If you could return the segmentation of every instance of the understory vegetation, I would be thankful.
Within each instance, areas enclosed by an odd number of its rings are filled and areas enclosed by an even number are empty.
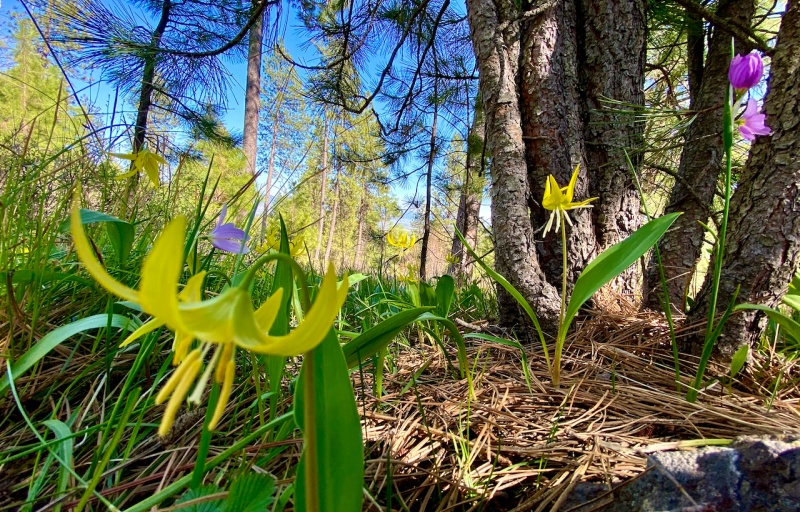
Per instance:
[[[641,79],[633,97],[607,97],[587,75],[581,78],[579,128],[532,116],[534,59],[523,81],[493,74],[491,53],[514,45],[484,45],[475,1],[381,5],[380,15],[356,2],[345,20],[346,4],[322,1],[290,6],[319,54],[315,65],[289,53],[311,51],[277,38],[281,10],[275,1],[225,2],[212,9],[200,2],[106,2],[34,2],[8,18],[0,59],[0,511],[183,510],[194,512],[568,510],[574,486],[587,480],[613,488],[643,472],[649,452],[729,444],[739,435],[800,434],[800,281],[794,259],[800,234],[795,208],[760,221],[786,238],[781,264],[765,258],[757,280],[739,262],[780,245],[769,235],[745,237],[748,221],[765,209],[762,159],[775,166],[774,183],[800,183],[797,156],[800,110],[781,110],[773,96],[798,85],[800,34],[788,21],[800,21],[797,2],[755,2],[744,23],[729,12],[736,1],[630,2],[642,8]],[[255,129],[232,127],[221,99],[231,87],[229,62],[247,62],[261,42],[255,111]],[[717,159],[709,187],[691,172],[687,148],[700,139]],[[562,7],[532,3],[527,14],[504,21],[503,38],[513,23],[533,23]],[[561,129],[581,132],[578,145],[559,132],[562,145],[533,147]],[[698,254],[682,267],[674,247],[688,243]],[[511,103],[518,106],[523,130],[506,127]],[[685,242],[677,232],[690,216],[698,238]],[[708,83],[722,76],[715,94],[698,89],[698,68]],[[700,213],[677,209],[683,200],[704,203]],[[695,133],[712,113],[715,132]],[[385,42],[364,27],[383,23]],[[746,251],[753,238],[768,249]]]

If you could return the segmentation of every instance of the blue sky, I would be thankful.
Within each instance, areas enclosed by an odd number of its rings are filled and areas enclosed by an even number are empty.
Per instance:
[[[230,133],[241,133],[244,115],[244,97],[246,74],[246,62],[243,60],[227,64],[231,85],[227,92],[227,111],[222,118]],[[290,54],[299,61],[306,64],[315,64],[316,52],[308,42],[307,35],[303,30],[300,21],[293,16],[294,9],[285,6],[282,13],[282,19],[278,32]],[[99,72],[93,78],[95,82],[90,84],[72,77],[74,86],[80,90],[79,95],[82,101],[91,103],[95,109],[105,113],[107,125],[110,121],[115,92],[113,84],[99,81]],[[9,30],[8,20],[11,12],[25,13],[19,0],[0,0],[0,21],[5,31]],[[393,192],[399,198],[411,198],[418,183],[417,179],[411,179],[404,188],[398,185],[393,186]],[[118,102],[116,122],[120,122],[119,112],[125,107],[128,124],[133,122],[133,106]],[[484,206],[481,212],[481,217],[488,217],[488,208]],[[128,151],[127,147],[112,148],[117,151]],[[419,190],[416,197],[422,197],[423,191]],[[377,70],[382,63],[374,62]],[[138,11],[143,18],[147,16],[144,12]],[[381,105],[376,105],[377,110],[381,112]],[[414,161],[407,164],[417,166]],[[149,20],[152,26],[155,21]],[[463,2],[457,2],[463,7]]]

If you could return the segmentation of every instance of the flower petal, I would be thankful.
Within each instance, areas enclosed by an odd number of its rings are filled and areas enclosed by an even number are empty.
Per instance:
[[[245,313],[240,313],[236,318],[243,322],[237,325],[237,331],[234,340],[239,347],[258,353],[286,356],[294,356],[307,352],[315,347],[322,341],[329,331],[348,293],[347,285],[347,275],[342,279],[345,284],[337,289],[337,278],[331,264],[320,286],[319,292],[312,306],[302,322],[286,336],[271,336],[260,333],[255,323],[245,322]]]
[[[565,198],[567,203],[571,203],[573,199],[574,195],[574,191],[578,177],[580,164],[578,164],[575,168],[572,175],[565,194]]]
[[[79,206],[80,189],[78,187],[74,193],[70,223],[71,231],[75,245],[76,252],[80,260],[89,274],[104,288],[113,294],[123,299],[133,302],[139,303],[139,294],[134,290],[122,284],[111,276],[95,257],[92,247],[84,231]]]
[[[178,283],[183,267],[183,250],[186,222],[185,217],[176,217],[164,229],[154,243],[152,249],[146,258],[142,267],[142,275],[140,287],[140,304],[144,311],[162,320],[174,331],[184,330],[178,315]]]

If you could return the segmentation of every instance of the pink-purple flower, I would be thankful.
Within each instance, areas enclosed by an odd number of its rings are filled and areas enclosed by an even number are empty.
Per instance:
[[[249,238],[244,231],[238,228],[232,223],[223,223],[227,213],[227,205],[224,205],[217,221],[216,226],[208,236],[209,240],[214,247],[225,252],[245,254],[249,252],[249,248],[244,244]]]
[[[763,74],[763,63],[759,54],[755,52],[743,56],[737,54],[731,61],[729,72],[729,80],[734,89],[740,92],[746,91],[759,83]]]
[[[742,137],[749,141],[755,140],[756,135],[769,135],[773,132],[765,124],[765,114],[759,113],[757,103],[754,99],[748,99],[746,108],[740,119],[737,122],[739,131]]]

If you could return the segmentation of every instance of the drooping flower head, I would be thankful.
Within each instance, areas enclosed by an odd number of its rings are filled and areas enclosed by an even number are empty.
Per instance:
[[[728,77],[731,84],[738,94],[740,94],[758,84],[762,78],[763,72],[763,62],[759,54],[755,52],[743,56],[737,54],[732,60],[730,65]]]
[[[237,254],[241,251],[242,255],[249,252],[249,248],[244,244],[249,238],[243,230],[235,227],[234,223],[224,223],[227,211],[227,203],[222,209],[219,217],[217,221],[216,226],[208,236],[209,240],[214,247],[223,251]]]
[[[145,172],[156,188],[160,187],[159,164],[166,165],[166,160],[160,155],[150,152],[148,149],[144,148],[136,153],[125,154],[115,153],[109,153],[113,156],[127,160],[132,161],[132,169],[128,172],[117,176],[116,179],[122,179],[130,177],[140,172]]]
[[[581,201],[573,202],[574,192],[579,170],[579,164],[575,168],[569,183],[566,187],[559,187],[559,186],[554,176],[550,175],[546,181],[544,194],[542,205],[545,209],[552,211],[542,236],[546,236],[555,221],[555,229],[559,230],[562,219],[572,226],[570,218],[566,211],[581,208],[591,208],[590,202],[598,198],[591,198]]]
[[[417,240],[416,236],[407,232],[407,231],[400,229],[392,229],[387,235],[387,242],[392,246],[407,250],[414,246]]]
[[[239,286],[228,288],[212,299],[202,300],[203,272],[192,276],[182,290],[178,291],[180,277],[183,271],[183,252],[186,224],[184,217],[178,217],[169,223],[155,241],[142,266],[139,291],[132,289],[114,279],[97,259],[81,223],[78,195],[76,192],[71,213],[71,229],[77,254],[89,274],[102,286],[115,295],[140,305],[142,311],[154,317],[129,336],[124,345],[164,325],[175,332],[173,364],[179,365],[156,397],[157,404],[168,400],[159,432],[163,436],[167,434],[181,404],[194,385],[189,400],[198,404],[213,372],[215,380],[221,384],[221,393],[209,427],[213,430],[222,416],[231,392],[235,370],[235,352],[237,348],[261,354],[295,356],[309,351],[318,345],[328,333],[347,295],[348,280],[346,274],[339,286],[331,265],[323,279],[314,302],[297,327],[286,336],[272,336],[268,333],[277,316],[281,304],[282,288],[254,310],[247,278]],[[214,350],[207,364],[204,358]]]
[[[765,125],[765,114],[759,112],[757,102],[752,98],[747,101],[745,110],[741,117],[737,120],[738,129],[743,138],[749,141],[754,141],[757,135],[771,135],[771,131],[769,127]]]

